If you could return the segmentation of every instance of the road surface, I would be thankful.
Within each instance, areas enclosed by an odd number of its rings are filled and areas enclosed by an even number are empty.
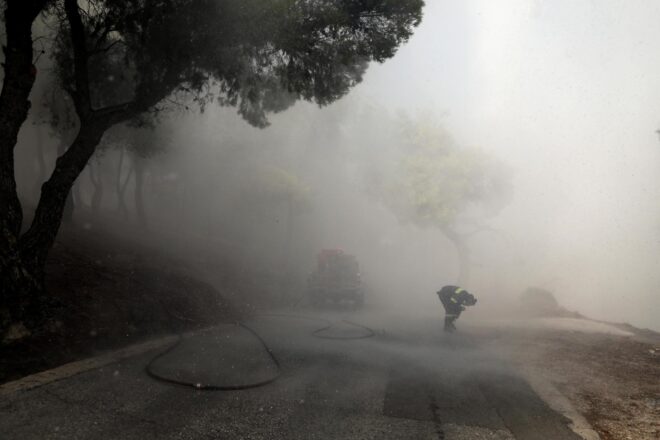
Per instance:
[[[395,323],[365,314],[296,312],[301,317],[265,315],[257,317],[245,323],[262,337],[277,361],[270,356],[258,338],[244,327],[225,325],[184,338],[173,350],[156,359],[150,367],[154,375],[205,386],[227,387],[273,381],[261,387],[230,391],[197,389],[159,381],[145,373],[146,367],[162,349],[153,350],[32,389],[0,395],[0,439],[224,439],[311,439],[510,440],[575,440],[580,438],[567,427],[569,421],[550,409],[510,365],[490,349],[489,338],[459,323],[459,334],[443,335],[439,320],[419,319]],[[332,339],[370,336],[369,331],[342,321],[342,317],[370,327],[376,335],[361,339]],[[313,334],[330,322],[332,327]]]

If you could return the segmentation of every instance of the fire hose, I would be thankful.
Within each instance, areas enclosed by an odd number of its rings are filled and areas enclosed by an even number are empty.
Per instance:
[[[156,355],[150,360],[145,369],[147,374],[154,379],[163,382],[183,386],[192,387],[199,390],[218,391],[231,391],[242,390],[264,386],[276,381],[282,375],[282,368],[278,359],[272,350],[258,332],[249,326],[242,322],[236,322],[236,325],[244,329],[254,336],[259,342],[275,365],[276,373],[273,377],[251,383],[236,385],[220,385],[204,384],[196,382],[179,379],[158,373],[153,368],[155,363],[180,347],[184,340],[183,335],[179,334],[178,340],[164,351]],[[369,327],[346,320],[342,320],[343,323],[365,330],[365,334],[353,336],[339,336],[325,335],[321,334],[335,325],[327,319],[311,317],[299,315],[277,314],[264,314],[256,316],[267,317],[278,317],[320,321],[324,321],[324,326],[312,331],[311,335],[316,338],[338,340],[353,340],[369,338],[375,336],[375,332]]]

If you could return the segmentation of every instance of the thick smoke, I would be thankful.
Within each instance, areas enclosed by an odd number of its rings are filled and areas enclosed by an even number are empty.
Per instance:
[[[237,260],[263,262],[294,296],[303,295],[306,276],[313,270],[316,253],[323,248],[341,248],[359,257],[371,304],[391,304],[410,311],[439,306],[434,291],[457,280],[458,265],[455,247],[438,229],[404,222],[374,192],[374,175],[391,173],[404,150],[401,121],[430,118],[439,129],[446,130],[461,148],[477,148],[504,165],[511,181],[511,200],[487,219],[488,229],[470,236],[472,275],[468,286],[489,309],[501,311],[529,285],[551,290],[563,306],[592,317],[658,329],[660,229],[660,144],[656,131],[660,123],[660,30],[656,21],[660,7],[653,2],[508,2],[506,7],[498,3],[429,1],[422,26],[392,61],[369,67],[363,82],[345,98],[325,108],[303,103],[273,117],[267,129],[252,128],[230,109],[209,105],[204,112],[177,110],[163,116],[156,128],[119,127],[106,136],[106,146],[79,179],[74,194],[88,206],[95,195],[94,172],[106,185],[100,209],[110,217],[121,216],[115,184],[126,181],[125,200],[133,217],[136,189],[132,175],[142,163],[144,206],[150,229],[189,237],[235,251]],[[39,191],[33,179],[42,166],[33,159],[39,144],[44,150],[45,176],[52,167],[59,140],[45,125],[25,124],[17,154],[17,176],[24,203],[29,209]],[[45,85],[38,83],[34,93],[38,100]],[[130,145],[122,158],[116,145]],[[136,150],[145,145],[156,147],[144,153]]]

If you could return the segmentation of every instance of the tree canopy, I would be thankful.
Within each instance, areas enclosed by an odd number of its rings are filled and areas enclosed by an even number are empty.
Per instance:
[[[165,109],[195,104],[202,108],[212,102],[236,107],[240,115],[252,125],[262,128],[268,124],[268,114],[284,110],[302,98],[323,106],[342,97],[361,80],[369,62],[381,62],[393,55],[399,46],[409,38],[421,19],[424,0],[5,0],[6,43],[3,86],[0,96],[0,201],[6,209],[0,210],[0,279],[0,313],[6,306],[8,318],[0,321],[0,331],[43,297],[45,260],[58,232],[68,194],[109,128],[148,114],[153,116]],[[41,196],[30,225],[24,233],[22,208],[16,189],[13,155],[20,126],[25,122],[30,105],[29,98],[37,71],[33,63],[32,25],[40,13],[54,32],[52,52],[57,83],[70,97],[78,120],[76,137],[58,159],[53,173],[41,187]]]
[[[469,248],[466,241],[470,234],[486,229],[485,220],[499,212],[509,201],[511,194],[511,182],[509,170],[503,164],[479,149],[462,147],[456,143],[447,131],[429,116],[416,121],[404,120],[402,129],[401,148],[391,172],[392,177],[380,181],[377,195],[395,214],[403,222],[408,222],[421,227],[431,227],[440,230],[456,247],[459,263],[458,283],[462,285],[468,282],[470,269]]]
[[[192,99],[202,106],[213,100],[225,105],[236,106],[240,114],[251,124],[261,127],[267,125],[267,113],[284,110],[299,98],[325,105],[339,98],[360,81],[369,61],[381,62],[393,55],[400,44],[408,39],[421,19],[422,0],[332,0],[90,0],[80,7],[75,0],[67,0],[54,8],[59,28],[56,56],[59,76],[63,85],[83,107],[86,101],[97,111],[102,108],[126,110],[133,114],[150,109],[169,97],[171,101]]]
[[[474,148],[460,147],[442,127],[428,120],[415,123],[407,123],[404,129],[404,151],[398,162],[394,180],[388,182],[391,196],[388,201],[400,218],[418,225],[436,227],[442,229],[462,229],[459,223],[472,224],[499,212],[508,202],[511,194],[510,175],[506,167],[494,158],[481,150]]]

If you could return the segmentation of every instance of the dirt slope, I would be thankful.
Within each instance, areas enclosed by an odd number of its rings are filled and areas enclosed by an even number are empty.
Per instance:
[[[162,334],[169,334],[222,321],[236,320],[237,312],[226,299],[226,294],[195,278],[185,262],[149,246],[139,245],[117,234],[78,227],[64,227],[48,260],[47,275],[47,286],[56,303],[50,315],[57,317],[50,331],[40,336],[25,335],[13,342],[0,344],[0,383],[110,349],[123,346]]]

